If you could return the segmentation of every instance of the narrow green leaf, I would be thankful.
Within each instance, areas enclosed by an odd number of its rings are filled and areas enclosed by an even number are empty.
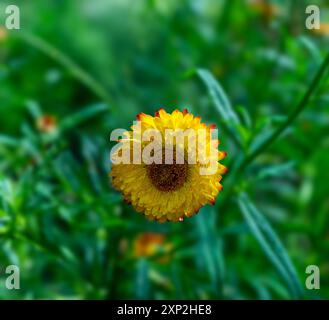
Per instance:
[[[1,134],[0,135],[0,146],[3,145],[11,146],[16,147],[20,145],[20,141],[17,139],[7,135]]]
[[[216,224],[215,219],[217,213],[210,209],[204,208],[204,210],[208,211],[201,214],[196,217],[197,228],[199,239],[200,252],[202,252],[202,262],[212,280],[212,282],[216,287],[216,292],[220,287],[223,282],[225,271],[224,257],[222,250],[222,241],[215,228]]]
[[[260,132],[255,135],[254,135],[253,139],[250,144],[250,152],[257,149],[260,145],[262,145],[264,141],[265,141],[273,134],[274,130],[274,129],[270,124],[266,124],[260,131]]]
[[[264,167],[260,169],[257,175],[258,179],[261,179],[269,177],[281,176],[291,171],[295,165],[295,161],[289,161],[289,162],[278,164],[276,164],[269,166]]]
[[[42,111],[39,105],[36,101],[32,100],[28,100],[26,103],[26,107],[32,116],[35,120],[42,116]]]
[[[104,101],[110,105],[112,104],[112,100],[106,88],[103,87],[93,76],[83,69],[72,59],[64,53],[50,43],[43,39],[33,34],[28,33],[24,32],[21,32],[16,34],[17,37],[27,44],[39,50],[56,61],[57,62],[62,65],[78,80],[82,83]]]
[[[299,115],[309,104],[310,100],[314,95],[321,82],[324,78],[328,79],[329,59],[329,51],[325,57],[321,65],[314,76],[306,91],[299,102],[296,106],[290,113],[287,117],[285,121],[280,125],[268,136],[252,150],[239,165],[235,173],[238,174],[244,170],[256,157],[262,153],[275,141],[276,141],[295,120]]]
[[[90,106],[89,106],[71,115],[66,118],[61,122],[60,127],[63,130],[67,130],[81,124],[82,123],[89,120],[94,117],[104,112],[109,110],[109,107],[105,104],[98,104]]]
[[[249,207],[253,214],[255,219],[257,219],[261,228],[265,234],[267,234],[268,238],[283,264],[284,264],[288,271],[291,276],[291,278],[300,294],[301,292],[301,286],[298,277],[297,273],[287,252],[278,236],[273,229],[269,223],[265,218],[253,204],[249,200]]]
[[[137,264],[136,283],[136,295],[137,299],[147,299],[148,293],[148,286],[149,288],[148,277],[149,269],[148,262],[144,259],[143,258],[138,260]]]
[[[102,188],[101,181],[98,170],[97,169],[97,164],[95,159],[97,152],[97,146],[95,142],[91,139],[86,136],[82,136],[82,152],[87,164],[87,168],[91,182],[94,188],[97,192],[101,193]]]
[[[197,73],[198,75],[206,85],[210,95],[218,112],[222,118],[227,128],[233,136],[234,140],[239,144],[241,144],[242,138],[238,128],[242,126],[239,118],[235,112],[223,88],[208,70],[202,69],[197,69]]]
[[[264,252],[273,265],[289,287],[293,298],[297,298],[301,296],[302,290],[298,277],[294,267],[286,251],[278,237],[270,225],[265,218],[256,208],[251,202],[246,194],[242,193],[237,200],[242,213],[252,233],[262,248]]]
[[[312,61],[314,61],[318,64],[322,63],[321,62],[321,52],[315,42],[310,37],[304,36],[300,36],[298,39],[298,41],[303,47],[307,49],[312,59]]]

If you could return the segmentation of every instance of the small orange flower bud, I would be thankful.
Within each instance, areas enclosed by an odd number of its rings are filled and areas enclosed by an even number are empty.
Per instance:
[[[57,118],[51,115],[44,115],[37,119],[37,123],[36,123],[38,130],[44,133],[52,133],[56,131],[57,129]]]

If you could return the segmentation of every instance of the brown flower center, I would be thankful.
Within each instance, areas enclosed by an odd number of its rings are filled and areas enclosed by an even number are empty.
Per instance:
[[[158,190],[166,192],[177,190],[183,186],[187,179],[188,173],[188,165],[185,161],[184,164],[176,164],[175,154],[174,152],[173,163],[171,164],[164,164],[164,154],[163,156],[163,160],[161,164],[154,163],[147,165],[147,169],[148,175],[153,184]]]

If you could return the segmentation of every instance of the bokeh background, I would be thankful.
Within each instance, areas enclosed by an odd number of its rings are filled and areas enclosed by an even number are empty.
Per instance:
[[[21,31],[9,31],[4,28],[7,1],[1,0],[0,9],[0,299],[211,299],[325,299],[329,297],[329,201],[328,192],[329,170],[329,80],[324,78],[302,113],[276,140],[233,179],[229,172],[223,179],[224,190],[219,195],[214,206],[207,206],[197,215],[180,223],[160,223],[148,221],[123,202],[121,195],[112,188],[108,175],[110,168],[111,130],[118,128],[129,128],[138,112],[153,113],[162,106],[168,111],[187,108],[208,123],[216,123],[220,130],[221,148],[229,153],[223,163],[231,169],[260,141],[284,122],[308,88],[328,49],[329,39],[329,7],[327,1],[197,0],[53,0],[15,1],[21,12]],[[321,10],[321,30],[305,29],[305,6],[318,3]],[[9,264],[19,265],[21,275],[21,290],[7,290],[5,268]],[[321,272],[320,290],[306,290],[307,265],[318,265]],[[239,119],[231,131],[230,112],[234,112]]]

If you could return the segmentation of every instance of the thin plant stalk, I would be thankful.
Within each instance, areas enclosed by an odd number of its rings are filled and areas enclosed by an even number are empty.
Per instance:
[[[30,45],[39,50],[59,63],[69,70],[74,77],[92,91],[93,93],[110,106],[113,105],[112,99],[105,88],[91,75],[74,62],[71,58],[43,39],[39,37],[29,33],[21,33],[16,36],[25,42]]]
[[[284,122],[274,131],[272,135],[267,138],[269,139],[264,140],[257,148],[244,159],[238,167],[237,170],[238,173],[243,171],[252,161],[273,143],[283,132],[298,116],[307,106],[311,98],[319,84],[321,80],[325,74],[329,65],[329,51],[326,57],[317,72],[307,90],[302,98],[295,108],[288,117],[285,122]]]

